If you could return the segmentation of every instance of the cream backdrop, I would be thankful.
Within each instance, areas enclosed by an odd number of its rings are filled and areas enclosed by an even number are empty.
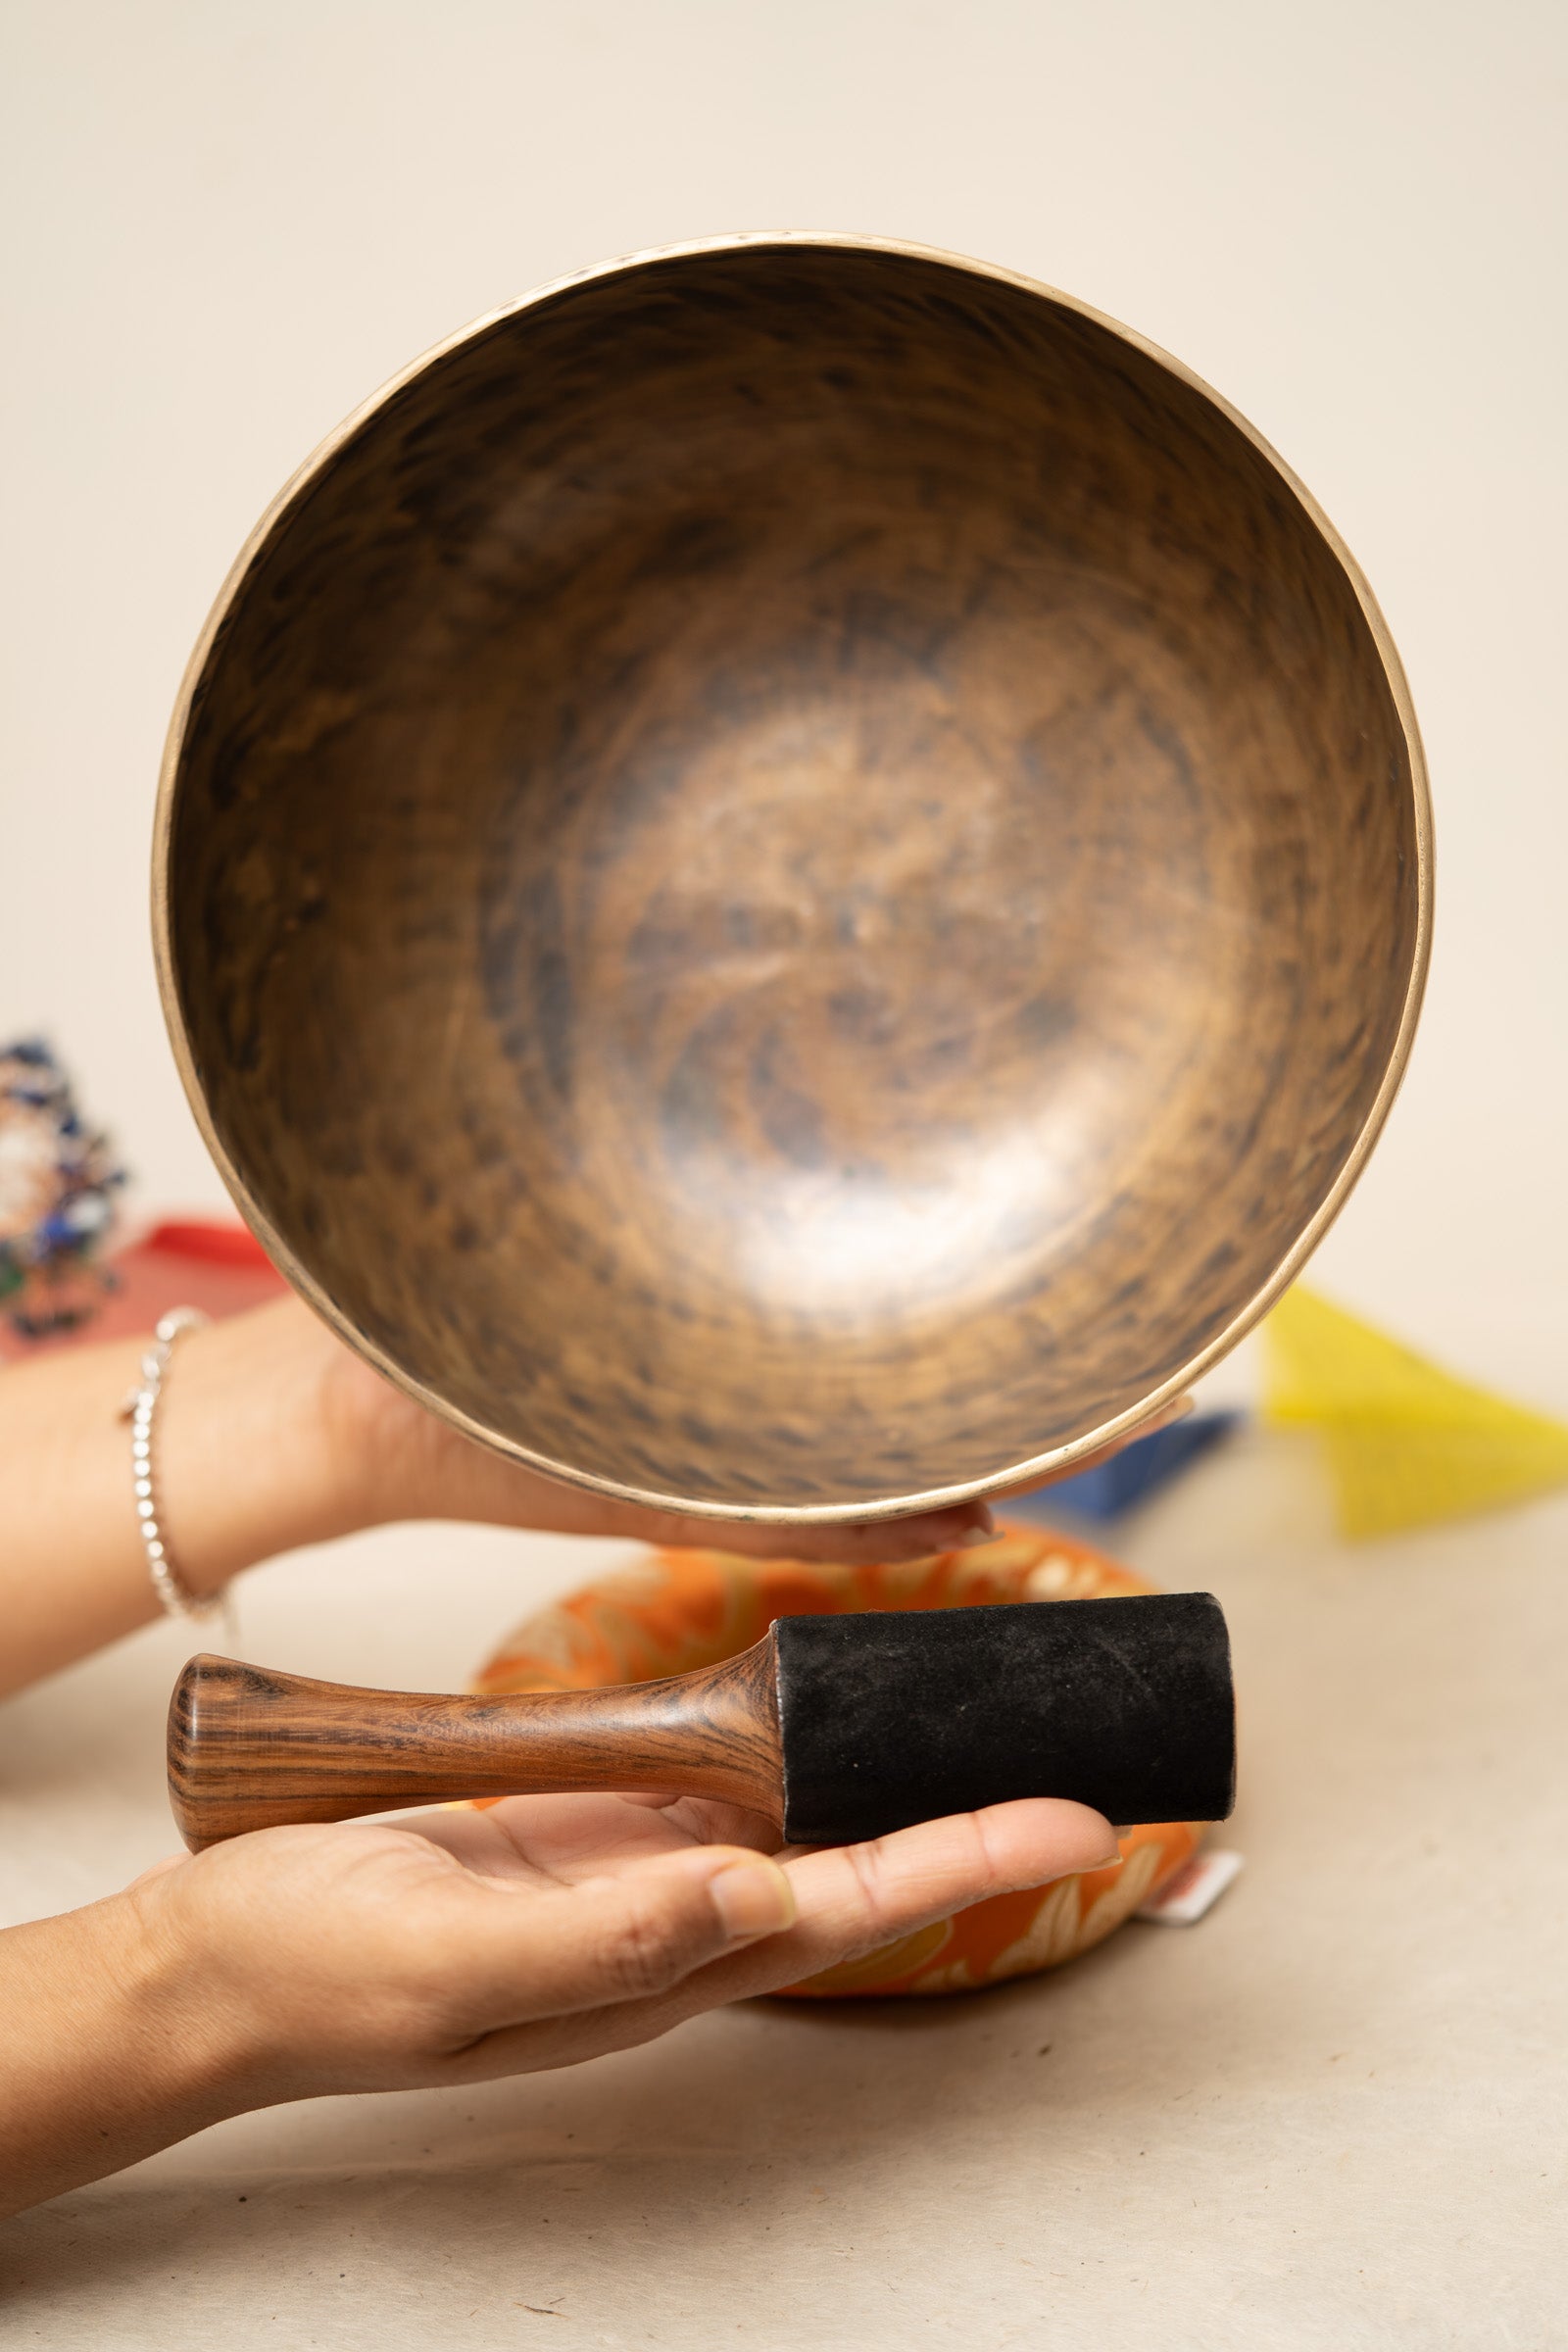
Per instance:
[[[0,1031],[49,1030],[139,1175],[141,1205],[211,1204],[221,1199],[165,1049],[144,914],[149,823],[163,729],[188,649],[236,547],[282,478],[348,408],[434,338],[538,281],[627,249],[727,228],[823,225],[884,231],[988,257],[1065,287],[1158,339],[1238,403],[1303,475],[1362,560],[1405,656],[1430,754],[1439,819],[1439,939],[1424,1029],[1386,1143],[1316,1266],[1323,1286],[1490,1378],[1568,1409],[1568,1351],[1557,1345],[1568,1247],[1563,1205],[1566,795],[1564,789],[1564,74],[1568,13],[1550,0],[11,0],[0,142],[6,249]]]

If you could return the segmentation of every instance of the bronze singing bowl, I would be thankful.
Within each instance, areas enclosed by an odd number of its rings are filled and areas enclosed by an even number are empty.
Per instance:
[[[1360,573],[1309,498],[1247,423],[1171,359],[1064,296],[981,265],[863,238],[736,238],[636,258],[556,285],[456,336],[376,396],[313,458],[252,537],[193,659],[165,764],[155,895],[166,1002],[190,1096],[240,1206],[299,1287],[366,1355],[465,1431],[564,1480],[716,1516],[843,1519],[981,1494],[1064,1465],[1136,1422],[1229,1348],[1285,1286],[1345,1199],[1388,1110],[1414,1030],[1430,929],[1429,813],[1418,737],[1396,653]]]

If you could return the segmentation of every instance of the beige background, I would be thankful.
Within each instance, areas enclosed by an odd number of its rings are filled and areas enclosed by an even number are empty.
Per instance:
[[[1417,1057],[1386,1144],[1319,1262],[1324,1284],[1464,1361],[1568,1409],[1568,1355],[1554,1340],[1568,1255],[1559,1201],[1568,944],[1562,677],[1568,619],[1564,207],[1568,10],[1538,0],[10,0],[0,141],[8,358],[3,376],[0,1028],[49,1027],[140,1173],[147,1204],[213,1200],[217,1185],[179,1097],[155,1006],[143,900],[149,814],[164,727],[190,643],[246,530],[301,456],[381,378],[466,318],[556,273],[651,243],[728,228],[785,225],[875,229],[975,253],[1056,282],[1161,341],[1242,407],[1311,485],[1366,567],[1409,668],[1437,793],[1440,889],[1437,957]]]
[[[1362,560],[1404,655],[1431,755],[1440,838],[1438,953],[1420,1045],[1386,1142],[1314,1269],[1323,1286],[1475,1373],[1567,1412],[1564,1019],[1568,1006],[1563,230],[1568,11],[1530,0],[10,0],[0,91],[6,342],[0,635],[0,1032],[46,1026],[139,1172],[144,1208],[219,1200],[163,1043],[145,933],[146,839],[162,732],[185,655],[234,550],[286,472],[361,395],[435,337],[535,282],[624,249],[729,227],[847,225],[955,246],[1053,280],[1156,337],[1244,408],[1313,488]],[[1564,1503],[1350,1556],[1333,1543],[1311,1459],[1258,1435],[1136,1523],[1123,1548],[1168,1582],[1213,1584],[1235,1618],[1248,1710],[1244,1881],[1198,1931],[1133,1930],[1082,1970],[973,2004],[806,2020],[757,2008],[709,2022],[654,2051],[463,2101],[346,2102],[239,2124],[31,2219],[0,2245],[15,2341],[63,2346],[296,2345],[1008,2345],[1225,2352],[1557,2350],[1568,2338],[1562,2198]],[[103,1890],[167,1844],[157,1727],[181,1637],[159,1630],[0,1713],[0,1916],[19,1917]],[[505,1619],[610,1554],[473,1533],[385,1536],[269,1571],[244,1602],[251,1654],[362,1679],[459,1681]]]

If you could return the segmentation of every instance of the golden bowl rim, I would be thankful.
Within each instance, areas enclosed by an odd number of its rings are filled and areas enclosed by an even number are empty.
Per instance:
[[[923,243],[860,232],[797,229],[732,232],[645,248],[554,278],[474,318],[420,353],[350,412],[288,477],[249,533],[218,592],[181,677],[161,761],[153,833],[152,924],[158,990],[180,1080],[203,1139],[238,1210],[294,1289],[351,1348],[403,1391],[469,1439],[560,1484],[684,1519],[720,1523],[812,1525],[889,1520],[940,1510],[1047,1482],[1136,1430],[1228,1354],[1289,1288],[1344,1207],[1384,1127],[1407,1069],[1430,965],[1434,900],[1433,811],[1423,745],[1403,665],[1375,595],[1346,541],[1303,482],[1247,416],[1189,367],[1147,336],[1067,292],[1018,270]],[[1200,395],[1251,444],[1297,500],[1341,567],[1364,614],[1395,703],[1408,757],[1416,849],[1417,925],[1410,973],[1397,1031],[1378,1092],[1330,1192],[1290,1250],[1230,1323],[1172,1375],[1117,1415],[1061,1446],[950,1486],[849,1502],[771,1506],[688,1496],[610,1480],[533,1450],[450,1404],[360,1333],[304,1266],[255,1200],[218,1136],[195,1068],[175,983],[168,876],[176,782],[195,692],[222,624],[258,558],[288,511],[359,429],[429,368],[501,322],[553,300],[569,289],[679,260],[786,247],[877,254],[932,263],[1016,289],[1067,310],[1114,335]]]

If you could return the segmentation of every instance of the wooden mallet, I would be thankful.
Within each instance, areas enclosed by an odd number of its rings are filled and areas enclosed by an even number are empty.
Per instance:
[[[336,1820],[444,1800],[580,1790],[649,1790],[728,1800],[772,1818],[790,1843],[842,1843],[1019,1796],[1068,1796],[1118,1823],[1224,1818],[1234,1798],[1234,1704],[1226,1622],[1212,1595],[1186,1593],[929,1611],[783,1617],[746,1653],[684,1676],[613,1688],[497,1696],[392,1692],[320,1683],[204,1653],[186,1664],[172,1697],[168,1767],[174,1819],[192,1850],[267,1826]]]

